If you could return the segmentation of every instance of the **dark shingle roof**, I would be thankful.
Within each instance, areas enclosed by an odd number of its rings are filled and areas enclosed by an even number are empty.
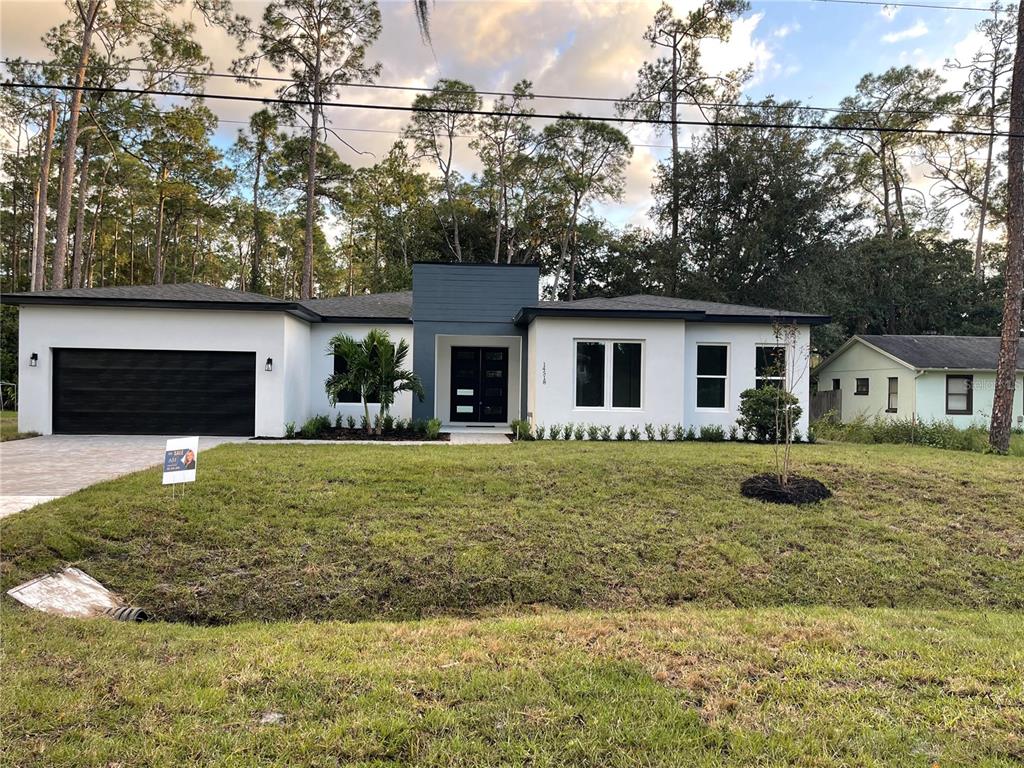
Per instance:
[[[135,301],[200,302],[224,303],[286,304],[290,302],[261,294],[245,292],[195,283],[176,284],[123,286],[51,290],[31,293],[13,294],[5,294],[4,300],[11,303],[17,303],[22,299],[71,299]]]
[[[641,294],[610,298],[599,297],[570,301],[543,301],[524,308],[519,317],[520,321],[527,321],[538,315],[568,315],[591,316],[599,313],[607,315],[660,316],[678,316],[685,319],[714,321],[721,320],[732,320],[769,321],[774,318],[792,319],[815,324],[828,322],[828,316],[751,306]]]
[[[353,318],[410,320],[412,311],[412,291],[360,295],[304,300],[299,303],[326,319],[335,318]]]
[[[1000,341],[999,337],[948,336],[932,335],[861,335],[857,337],[918,369],[995,370],[997,364]],[[1020,340],[1018,351],[1018,370],[1024,370],[1024,340]]]

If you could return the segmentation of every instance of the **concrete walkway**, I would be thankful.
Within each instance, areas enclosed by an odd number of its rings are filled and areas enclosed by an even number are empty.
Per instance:
[[[166,436],[75,436],[61,435],[0,442],[0,518],[58,497],[64,496],[87,486],[162,463]],[[200,451],[211,448],[223,442],[238,441],[245,438],[200,437]]]

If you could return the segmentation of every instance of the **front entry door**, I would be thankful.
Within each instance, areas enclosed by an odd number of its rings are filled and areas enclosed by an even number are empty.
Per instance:
[[[455,422],[466,422],[503,423],[508,421],[508,349],[488,347],[451,347],[451,404],[450,421]]]

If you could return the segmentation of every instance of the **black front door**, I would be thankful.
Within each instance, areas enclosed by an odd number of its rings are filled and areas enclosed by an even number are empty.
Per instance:
[[[457,422],[505,423],[508,419],[508,349],[488,347],[451,347],[451,404],[450,421]]]

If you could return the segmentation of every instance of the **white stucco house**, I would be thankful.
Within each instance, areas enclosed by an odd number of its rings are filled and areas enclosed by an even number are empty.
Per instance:
[[[846,422],[856,418],[907,419],[930,422],[947,421],[958,427],[987,426],[990,421],[994,395],[995,374],[1000,342],[999,337],[975,337],[928,335],[860,335],[852,337],[815,369],[819,391],[839,390],[839,417]],[[1024,343],[1022,339],[1018,355],[1018,372],[1013,405],[1014,425],[1024,424]]]
[[[412,291],[295,301],[195,284],[74,289],[3,295],[3,302],[20,305],[19,372],[19,430],[46,433],[283,435],[287,422],[301,423],[314,414],[361,416],[363,407],[356,400],[329,406],[323,383],[341,362],[328,353],[328,340],[341,331],[357,337],[376,327],[410,343],[413,369],[423,381],[427,396],[421,402],[404,393],[392,409],[399,418],[439,418],[445,425],[501,429],[517,418],[541,425],[577,423],[617,426],[734,424],[742,390],[780,381],[776,374],[782,368],[805,413],[799,428],[807,433],[810,326],[828,321],[828,317],[769,309],[645,295],[560,302],[539,301],[539,272],[537,266],[415,263]],[[780,346],[776,330],[780,323],[797,328],[792,344]]]

